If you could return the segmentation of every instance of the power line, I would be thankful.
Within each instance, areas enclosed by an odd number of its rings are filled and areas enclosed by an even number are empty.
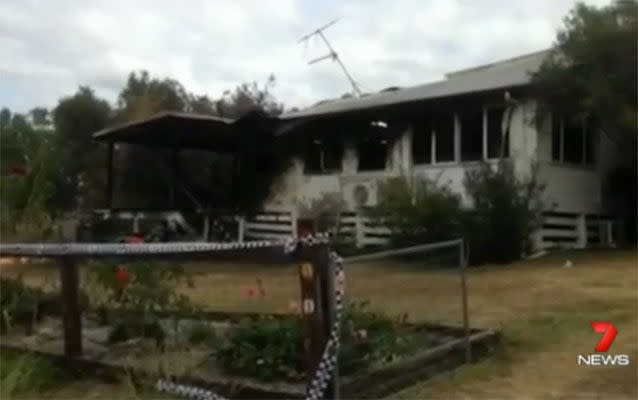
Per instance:
[[[356,82],[352,77],[347,69],[339,57],[337,53],[333,48],[323,32],[325,30],[338,22],[338,18],[313,31],[299,39],[299,43],[305,42],[306,48],[309,40],[314,37],[319,37],[324,43],[329,50],[328,54],[314,59],[308,62],[309,65],[328,59],[332,59],[333,61],[337,62],[346,76],[350,83],[356,96],[361,96],[361,91],[358,84]]]

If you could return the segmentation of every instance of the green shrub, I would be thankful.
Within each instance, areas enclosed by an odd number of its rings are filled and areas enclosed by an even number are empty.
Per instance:
[[[529,177],[517,178],[510,163],[501,163],[495,168],[486,163],[478,169],[466,172],[464,185],[473,206],[465,215],[463,225],[464,236],[470,244],[470,258],[473,265],[486,262],[507,263],[518,259],[531,250],[531,234],[540,226],[542,205],[540,195],[544,187],[538,183],[535,167]]]
[[[0,277],[0,328],[3,332],[12,324],[25,324],[29,326],[41,319],[40,310],[40,299],[44,298],[44,293],[38,289],[27,287],[23,282],[21,277],[16,278]]]
[[[211,347],[217,347],[219,342],[216,333],[212,327],[204,323],[198,323],[193,325],[188,329],[186,334],[188,342],[192,344],[206,344]]]
[[[117,321],[114,325],[108,337],[108,342],[112,344],[125,341],[134,338],[145,338],[154,339],[158,347],[161,347],[164,343],[166,335],[158,321],[154,320],[146,321],[142,321],[138,319],[130,318],[124,318]]]
[[[120,341],[129,339],[133,337],[145,337],[154,338],[160,346],[166,335],[159,323],[160,313],[168,311],[188,311],[194,308],[186,295],[178,293],[178,288],[183,284],[193,285],[185,273],[182,266],[174,264],[168,265],[159,265],[155,263],[142,262],[127,264],[128,278],[127,282],[119,282],[116,278],[117,264],[111,263],[99,263],[91,266],[87,277],[88,291],[91,295],[90,302],[93,308],[97,310],[100,325],[112,324],[113,328],[110,341]],[[129,312],[133,312],[134,318]]]
[[[64,383],[66,377],[64,373],[50,362],[44,359],[30,355],[19,356],[0,355],[0,398],[5,399],[10,399],[18,395],[32,394],[51,387]]]
[[[533,231],[538,228],[541,221],[541,195],[543,188],[538,182],[536,168],[532,168],[532,174],[526,178],[517,178],[510,164],[503,162],[495,166],[485,163],[477,169],[467,171],[463,184],[472,207],[463,207],[460,196],[448,187],[426,179],[418,179],[411,185],[403,178],[393,178],[379,186],[379,205],[369,211],[369,215],[378,223],[391,229],[391,247],[398,247],[442,241],[462,237],[470,244],[470,264],[479,264],[487,262],[506,263],[518,259],[530,250],[530,238]],[[414,257],[431,257],[424,255],[415,255]]]
[[[265,381],[282,380],[298,380],[304,376],[303,326],[300,319],[278,320],[274,319],[245,320],[230,332],[229,340],[223,345],[218,353],[218,359],[223,369],[229,373],[253,377]],[[355,372],[402,350],[397,323],[385,315],[368,311],[366,302],[347,305],[344,311],[342,329],[340,333],[341,344],[339,356],[340,373],[347,374]],[[404,344],[411,345],[408,340]]]
[[[371,209],[367,212],[378,224],[388,227],[391,232],[391,242],[393,247],[400,247],[452,239],[460,237],[461,231],[462,212],[460,196],[452,192],[448,186],[440,185],[433,181],[425,179],[416,180],[411,187],[406,178],[392,178],[379,185],[379,205]]]
[[[282,320],[268,319],[241,321],[230,333],[229,340],[219,351],[218,358],[226,372],[253,377],[266,381],[270,381],[280,378],[292,378],[299,377],[303,370],[303,329],[299,319]]]
[[[99,308],[122,309],[136,311],[143,311],[150,314],[157,311],[170,311],[191,309],[192,306],[187,296],[178,293],[177,289],[184,283],[191,287],[193,283],[185,273],[183,267],[177,264],[163,265],[147,262],[138,262],[125,265],[129,276],[128,282],[117,282],[116,273],[119,264],[113,263],[97,263],[91,266],[87,278],[92,306]]]

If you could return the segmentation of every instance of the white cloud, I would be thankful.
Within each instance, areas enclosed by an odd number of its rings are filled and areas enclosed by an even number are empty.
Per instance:
[[[221,1],[192,0],[181,2],[162,0],[129,1],[97,0],[92,2],[16,0],[4,0],[0,5],[0,105],[23,111],[37,105],[54,106],[59,98],[73,93],[79,84],[93,86],[100,95],[114,101],[130,70],[146,69],[154,76],[176,78],[192,91],[214,97],[244,81],[264,81],[271,72],[277,76],[276,94],[288,107],[309,105],[323,98],[339,96],[351,88],[337,65],[328,61],[310,66],[306,62],[327,52],[320,40],[311,42],[304,58],[304,46],[297,43],[298,38],[335,17],[342,18],[339,23],[327,31],[327,35],[352,74],[364,89],[377,90],[394,85],[405,86],[440,79],[445,72],[541,49],[551,45],[563,17],[574,4],[573,0],[523,0],[512,2],[497,0],[333,0],[322,2],[286,0],[271,1],[249,0]],[[593,0],[588,2],[600,5],[608,1]]]

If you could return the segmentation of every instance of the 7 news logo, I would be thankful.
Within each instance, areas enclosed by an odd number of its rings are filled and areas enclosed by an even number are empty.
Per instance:
[[[578,355],[578,365],[592,365],[596,366],[601,365],[609,365],[628,366],[630,363],[629,355],[625,354],[616,354],[612,355],[608,354],[591,354],[587,355]],[[602,334],[594,349],[597,353],[604,353],[608,351],[617,335],[618,331],[610,322],[602,321],[592,321],[591,326],[594,331]]]

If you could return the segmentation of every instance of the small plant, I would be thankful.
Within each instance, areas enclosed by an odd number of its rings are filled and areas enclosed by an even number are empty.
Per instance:
[[[462,204],[460,195],[452,191],[449,187],[427,179],[419,179],[411,184],[404,178],[392,178],[379,186],[379,205],[369,210],[370,216],[378,223],[389,228],[391,232],[391,245],[398,247],[462,238],[470,244],[470,264],[490,262],[504,263],[514,261],[530,251],[530,238],[533,231],[538,228],[543,205],[540,196],[544,188],[538,181],[536,167],[532,168],[532,172],[529,177],[518,177],[509,163],[502,162],[495,166],[485,163],[480,168],[468,170],[463,184],[470,204]]]
[[[186,333],[186,337],[188,342],[192,344],[205,344],[213,348],[217,347],[219,340],[213,328],[205,323],[197,323],[191,326],[190,326]]]
[[[506,263],[519,259],[524,253],[529,254],[531,249],[530,235],[540,227],[543,204],[541,197],[544,187],[538,180],[537,166],[533,167],[529,176],[522,178],[516,176],[511,164],[502,162],[495,168],[485,163],[477,170],[471,170],[466,173],[464,184],[473,206],[471,211],[467,212],[464,223],[464,235],[470,244],[470,253],[473,263],[493,262]]]
[[[312,229],[316,232],[329,232],[337,237],[340,231],[341,213],[346,208],[346,204],[340,193],[324,192],[319,199],[312,200],[310,203],[304,203],[300,204],[300,208],[299,215],[301,219],[306,219],[312,221]]]
[[[226,372],[255,378],[266,381],[281,379],[292,380],[302,379],[304,375],[303,328],[300,319],[292,318],[287,320],[264,319],[243,321],[230,332],[229,340],[224,344],[218,354],[218,359]],[[367,310],[367,302],[349,304],[344,312],[342,329],[340,334],[341,346],[339,355],[340,373],[349,374],[373,364],[394,359],[397,355],[412,351],[416,348],[413,338],[400,338],[398,324],[387,316]]]
[[[351,373],[372,363],[377,360],[382,359],[392,352],[392,346],[398,336],[396,322],[384,315],[366,310],[369,302],[363,301],[358,303],[352,303],[346,308],[343,319],[344,325],[341,334],[341,351],[339,355],[340,371],[345,374]]]
[[[129,265],[115,264],[95,264],[89,269],[88,282],[92,296],[91,303],[97,311],[99,322],[103,325],[113,324],[111,341],[118,341],[126,340],[134,337],[144,337],[156,339],[159,347],[163,346],[166,335],[159,322],[159,312],[166,311],[179,312],[193,310],[190,300],[184,295],[178,293],[178,288],[184,283],[192,287],[192,283],[180,265],[160,265],[144,262]],[[130,312],[137,315],[136,319],[131,317]]]
[[[460,236],[462,215],[461,198],[448,187],[432,180],[424,179],[417,180],[411,186],[406,178],[390,178],[379,185],[379,204],[368,211],[369,215],[380,224],[390,229],[391,233],[391,241],[393,246],[400,247],[452,239]]]
[[[26,334],[30,334],[33,327],[41,318],[40,307],[41,300],[44,296],[41,290],[27,287],[23,282],[21,276],[15,279],[4,277],[0,277],[0,308],[2,316],[0,323],[0,329],[4,332],[13,324],[23,324],[26,330]]]
[[[10,399],[16,396],[21,395],[37,393],[42,390],[63,383],[65,376],[63,372],[58,369],[46,360],[31,355],[27,355],[19,357],[14,357],[3,354],[0,357],[0,398],[5,399]]]
[[[154,339],[157,347],[159,348],[163,347],[165,341],[166,335],[158,321],[152,320],[146,322],[131,318],[123,318],[116,323],[110,333],[107,341],[112,344],[125,341],[137,337]]]
[[[218,356],[222,366],[227,372],[252,377],[266,381],[271,381],[280,378],[294,379],[302,377],[303,367],[303,332],[301,322],[297,319],[284,320],[264,319],[241,321],[230,333],[229,339],[219,351]]]

